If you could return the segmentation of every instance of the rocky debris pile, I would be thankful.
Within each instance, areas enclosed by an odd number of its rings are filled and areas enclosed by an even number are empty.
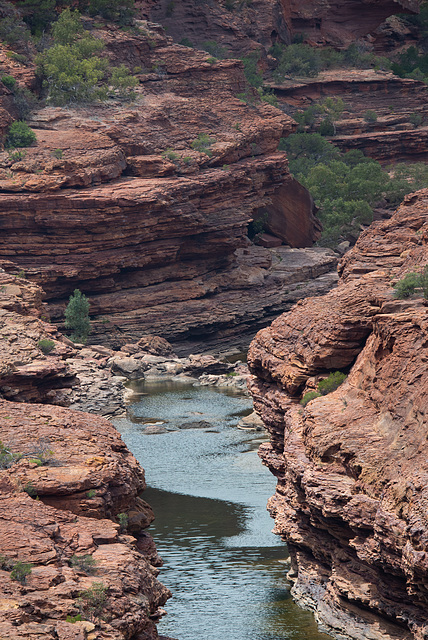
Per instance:
[[[0,636],[13,640],[39,638],[73,640],[123,640],[132,636],[156,640],[158,636],[155,623],[164,612],[162,607],[171,593],[156,580],[160,561],[153,542],[144,530],[154,518],[151,509],[139,496],[145,485],[143,471],[112,425],[102,418],[53,406],[0,401],[0,424],[2,439],[0,478],[0,536],[2,540],[2,555],[0,559]]]
[[[305,300],[258,333],[251,346],[248,361],[253,377],[250,385],[256,409],[270,433],[270,442],[261,446],[260,456],[278,480],[275,496],[268,502],[277,533],[286,540],[291,558],[292,595],[304,606],[313,609],[319,622],[334,635],[344,638],[408,639],[422,640],[427,634],[428,527],[427,504],[428,469],[426,451],[428,391],[426,372],[428,336],[427,302],[416,294],[405,301],[394,299],[392,285],[409,272],[419,270],[428,264],[428,189],[409,196],[390,220],[374,223],[341,261],[339,287],[325,296]],[[348,376],[336,390],[300,405],[304,394],[337,369]]]

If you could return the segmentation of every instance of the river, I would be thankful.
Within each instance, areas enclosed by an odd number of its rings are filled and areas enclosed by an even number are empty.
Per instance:
[[[285,544],[271,532],[273,523],[266,510],[266,501],[275,490],[275,479],[261,464],[256,451],[263,437],[260,433],[236,429],[238,418],[251,412],[251,399],[240,394],[173,381],[133,385],[140,394],[130,409],[130,418],[114,420],[126,443],[145,469],[148,488],[144,495],[155,511],[156,519],[149,530],[164,561],[160,579],[174,594],[165,606],[169,614],[159,623],[159,633],[183,640],[327,640],[328,636],[318,632],[313,616],[293,603],[285,576],[287,568],[287,550]],[[148,424],[155,424],[166,432],[153,434],[146,431]]]

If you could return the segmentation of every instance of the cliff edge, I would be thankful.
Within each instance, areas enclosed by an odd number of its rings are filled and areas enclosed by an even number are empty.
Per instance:
[[[421,640],[427,637],[428,523],[428,467],[426,454],[427,404],[428,313],[423,299],[415,295],[406,300],[394,300],[392,285],[410,271],[417,271],[428,263],[428,189],[409,195],[391,219],[371,225],[341,262],[339,287],[321,298],[308,298],[258,333],[249,351],[249,366],[254,376],[250,385],[255,405],[271,435],[270,443],[261,446],[260,457],[278,479],[276,494],[268,503],[277,531],[286,541],[290,552],[293,595],[303,606],[312,608],[320,624],[337,638],[381,640]],[[310,401],[304,408],[299,402],[306,391],[316,389],[318,381],[334,369],[348,373],[347,379],[333,392]]]

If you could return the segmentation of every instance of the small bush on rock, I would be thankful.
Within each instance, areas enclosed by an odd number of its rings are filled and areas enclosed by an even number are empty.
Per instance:
[[[91,330],[89,316],[89,308],[90,304],[88,298],[77,289],[75,289],[73,294],[70,296],[68,304],[65,311],[65,327],[74,331],[70,337],[72,341],[86,343],[89,334]]]
[[[14,566],[10,574],[10,577],[12,580],[20,582],[21,584],[25,584],[27,576],[31,574],[32,570],[32,565],[29,563],[17,562]]]
[[[78,605],[84,618],[94,623],[98,623],[103,617],[106,608],[107,598],[107,587],[102,583],[95,582],[88,590],[83,591],[79,594]]]
[[[421,290],[424,298],[428,300],[428,265],[419,273],[410,272],[406,274],[404,278],[398,281],[394,286],[394,297],[401,299],[405,299],[408,298],[419,290]]]
[[[345,380],[347,376],[343,373],[339,371],[331,372],[326,379],[320,381],[318,385],[318,390],[321,395],[326,395],[336,390]]]
[[[41,339],[38,343],[38,347],[42,352],[44,355],[48,355],[55,347],[55,345],[54,341],[47,339]]]
[[[27,147],[33,144],[36,140],[36,136],[34,132],[25,122],[21,121],[15,121],[10,127],[6,138],[6,142],[5,147],[8,148],[23,147]]]
[[[322,395],[319,392],[315,391],[310,391],[306,393],[305,393],[303,397],[300,402],[301,405],[305,407],[310,401]]]
[[[364,119],[367,123],[372,124],[376,123],[377,121],[377,115],[375,111],[373,110],[367,110],[364,115]]]
[[[96,560],[89,554],[79,556],[75,554],[70,559],[70,566],[81,570],[88,574],[93,572],[96,566]]]

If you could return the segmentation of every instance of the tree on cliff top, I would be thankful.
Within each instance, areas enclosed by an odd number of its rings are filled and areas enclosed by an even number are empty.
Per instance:
[[[72,330],[73,332],[70,337],[73,342],[80,342],[85,344],[91,330],[89,316],[89,308],[90,304],[88,298],[77,289],[75,289],[73,294],[70,296],[68,304],[65,311],[65,327]]]

